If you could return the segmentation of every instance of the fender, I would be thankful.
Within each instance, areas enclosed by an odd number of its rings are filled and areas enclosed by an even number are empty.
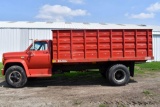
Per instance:
[[[5,65],[9,63],[21,63],[23,66],[26,73],[26,76],[29,77],[30,77],[30,73],[29,72],[28,67],[25,61],[20,59],[14,59],[10,60],[11,59],[7,60],[6,60],[4,64],[4,69],[5,67]]]

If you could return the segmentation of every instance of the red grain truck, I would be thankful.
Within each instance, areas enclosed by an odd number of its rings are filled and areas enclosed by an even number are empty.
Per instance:
[[[51,77],[54,72],[58,70],[65,71],[76,70],[95,69],[99,69],[100,73],[113,85],[119,86],[127,84],[129,82],[130,76],[134,77],[134,67],[135,63],[144,62],[153,59],[152,50],[152,29],[95,29],[91,30],[83,29],[77,30],[52,30],[52,40],[37,40],[32,43],[24,52],[19,52],[3,53],[3,61],[4,67],[2,70],[2,74],[5,75],[5,79],[8,84],[13,87],[23,87],[26,83],[28,78],[35,77]]]

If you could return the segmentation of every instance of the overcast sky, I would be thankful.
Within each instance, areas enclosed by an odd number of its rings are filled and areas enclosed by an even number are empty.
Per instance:
[[[122,24],[139,24],[156,25],[160,25],[160,0],[1,0],[0,3],[0,21],[55,21],[76,22],[99,22]]]

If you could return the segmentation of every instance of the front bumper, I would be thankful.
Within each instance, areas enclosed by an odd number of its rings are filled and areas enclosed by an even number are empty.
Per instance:
[[[4,69],[1,69],[2,74],[4,77]]]

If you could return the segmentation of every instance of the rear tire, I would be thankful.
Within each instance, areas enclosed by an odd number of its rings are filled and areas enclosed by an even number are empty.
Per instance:
[[[21,66],[15,66],[17,65],[13,66],[12,66],[7,69],[5,74],[5,78],[8,85],[15,88],[19,88],[24,86],[27,82],[27,78],[24,70]]]
[[[125,65],[119,64],[115,64],[117,65],[113,65],[113,66],[109,68],[108,73],[105,73],[108,75],[108,79],[111,84],[112,85],[116,86],[120,86],[124,85],[128,83],[130,79],[130,73],[128,69]]]

